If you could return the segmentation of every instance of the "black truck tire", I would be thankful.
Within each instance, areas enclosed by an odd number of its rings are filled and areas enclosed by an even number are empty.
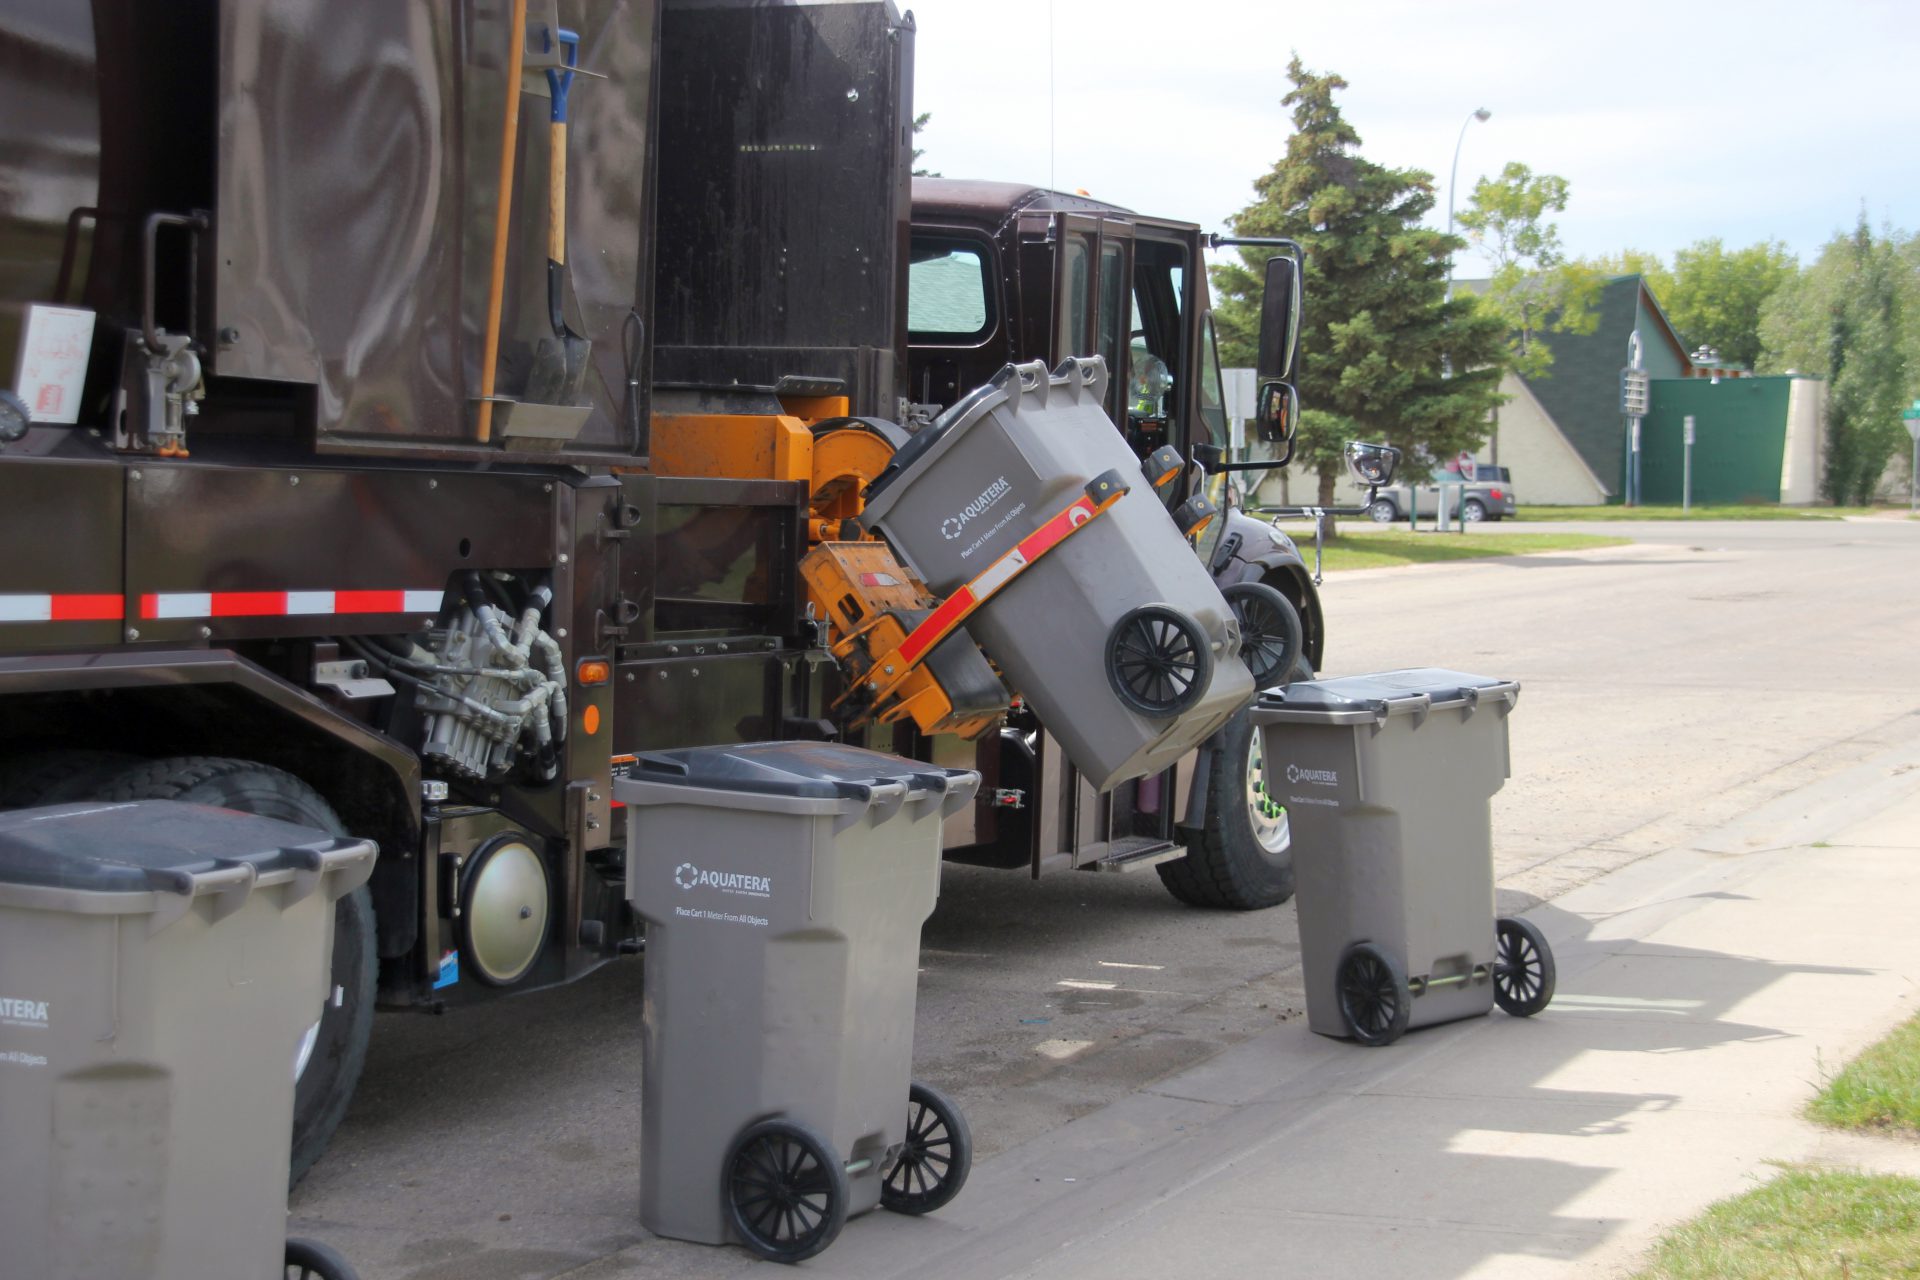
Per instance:
[[[1255,805],[1265,808],[1272,802],[1254,792],[1252,774],[1259,747],[1258,735],[1252,726],[1250,709],[1242,709],[1215,738],[1215,755],[1208,773],[1207,820],[1204,829],[1186,831],[1188,854],[1155,867],[1164,885],[1178,900],[1191,906],[1249,911],[1283,904],[1294,894],[1291,842],[1283,810],[1274,822],[1256,822]]]
[[[295,1183],[319,1158],[344,1115],[364,1065],[376,999],[375,925],[370,893],[364,885],[339,900],[336,909],[330,992],[338,994],[323,1007],[317,1038],[296,1083],[290,1178]],[[211,805],[296,823],[343,835],[346,829],[328,802],[308,784],[287,772],[246,760],[214,757],[176,757],[143,762],[116,775],[99,790],[98,798],[112,800],[166,799]]]

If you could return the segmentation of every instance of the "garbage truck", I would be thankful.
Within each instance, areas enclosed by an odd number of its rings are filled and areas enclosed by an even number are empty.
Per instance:
[[[920,630],[963,591],[931,588],[863,517],[868,493],[911,438],[905,355],[913,23],[890,3],[740,5],[729,0],[242,0],[66,5],[0,0],[0,245],[0,615],[0,808],[157,798],[223,806],[379,843],[372,878],[338,904],[330,986],[296,1085],[293,1168],[311,1166],[344,1113],[366,1053],[375,1004],[435,1010],[573,980],[642,945],[625,899],[625,821],[611,787],[641,752],[739,742],[840,739],[924,759],[973,755],[1032,708],[965,626]],[[1204,485],[1184,457],[1152,475],[1132,457],[1062,499],[1066,553],[1122,527],[1113,512],[1152,496],[1204,534]],[[1148,747],[1099,778],[1108,795],[1162,773],[1202,727],[1180,709],[1132,710]],[[1237,621],[1220,615],[1201,638],[1213,678],[1253,694]],[[960,847],[1020,789],[1003,773],[954,824]],[[1100,383],[1096,364],[1020,379],[1016,405],[1073,376]],[[847,600],[878,604],[904,636],[858,627]],[[1281,290],[1270,332],[1290,335],[1298,293]],[[1160,603],[1121,580],[1108,586],[1128,613]],[[1292,394],[1277,354],[1270,367],[1278,421]],[[1118,688],[1087,684],[1105,716]],[[1085,710],[1052,703],[1058,729]]]

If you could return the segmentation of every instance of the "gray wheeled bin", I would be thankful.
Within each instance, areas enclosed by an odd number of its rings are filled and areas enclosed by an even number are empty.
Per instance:
[[[971,1156],[965,1121],[945,1098],[910,1078],[920,932],[937,899],[943,819],[972,801],[980,776],[837,744],[774,742],[642,754],[613,794],[628,807],[628,898],[646,924],[642,1057],[641,1220],[655,1234],[717,1245],[735,1239],[766,1257],[795,1262],[828,1246],[847,1216],[883,1206],[914,1214],[937,1208],[958,1191]]]
[[[298,1059],[326,999],[336,900],[366,880],[376,857],[374,844],[223,809],[164,801],[67,805],[0,813],[0,1232],[7,1274],[44,1280],[262,1280],[283,1275],[283,1257],[332,1256],[285,1238],[291,1126]],[[351,1276],[330,1263],[313,1274]]]
[[[938,596],[951,595],[1080,497],[1090,481],[1117,471],[1131,488],[1126,496],[999,591],[965,623],[969,633],[1033,707],[1083,776],[1099,791],[1161,770],[1209,737],[1254,696],[1254,680],[1240,657],[1240,628],[1228,603],[1141,473],[1140,463],[1101,406],[1108,376],[1103,359],[1069,359],[1051,376],[1040,363],[1009,365],[914,436],[867,492],[862,524],[877,531]]]
[[[1407,1028],[1486,1014],[1496,1003],[1521,1016],[1537,1012],[1552,997],[1553,967],[1546,941],[1528,920],[1495,918],[1489,802],[1509,775],[1508,715],[1518,698],[1518,684],[1441,669],[1414,669],[1290,685],[1262,696],[1252,715],[1260,731],[1268,786],[1284,800],[1293,836],[1296,890],[1309,1028],[1319,1033],[1384,1045]]]

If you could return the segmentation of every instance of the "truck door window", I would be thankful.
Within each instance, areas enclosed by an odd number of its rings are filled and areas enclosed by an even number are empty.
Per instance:
[[[1185,380],[1188,375],[1182,300],[1186,249],[1177,243],[1139,239],[1135,243],[1135,257],[1126,414],[1130,441],[1143,454],[1167,442],[1185,451],[1190,430],[1187,420]]]
[[[1090,302],[1092,294],[1091,257],[1091,237],[1071,233],[1065,239],[1063,249],[1065,255],[1062,297],[1060,311],[1061,332],[1057,335],[1059,358],[1093,354],[1090,326]]]
[[[988,251],[984,245],[956,237],[915,236],[912,241],[909,271],[908,322],[910,340],[937,345],[969,345],[984,340],[992,331],[995,317],[990,284]]]
[[[1202,316],[1200,383],[1198,387],[1200,417],[1213,443],[1226,447],[1230,440],[1229,427],[1224,401],[1222,377],[1218,360],[1216,336],[1210,311]]]

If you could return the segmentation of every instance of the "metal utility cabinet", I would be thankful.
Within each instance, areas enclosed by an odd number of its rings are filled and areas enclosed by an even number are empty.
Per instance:
[[[910,1074],[920,932],[937,899],[943,818],[972,802],[980,776],[837,744],[774,742],[643,754],[614,794],[629,807],[628,893],[646,924],[640,1219],[655,1233],[709,1244],[738,1239],[765,1256],[792,1262],[826,1247],[846,1217],[882,1205],[919,1213],[938,1204],[908,1198],[927,1189],[913,1182],[909,1130],[922,1128]],[[806,1180],[783,1189],[806,1206],[798,1223],[766,1222],[741,1180],[741,1169],[775,1152],[772,1166],[805,1165]],[[935,1155],[950,1162],[940,1204],[965,1177],[963,1154],[950,1148]],[[941,1117],[956,1144],[964,1141],[964,1123],[955,1112]]]
[[[1263,696],[1252,714],[1261,731],[1268,779],[1286,805],[1294,837],[1296,885],[1309,1027],[1317,1033],[1386,1044],[1407,1028],[1486,1014],[1497,1002],[1515,1014],[1537,1012],[1551,995],[1551,954],[1529,921],[1495,920],[1489,801],[1510,774],[1507,716],[1518,699],[1518,684],[1441,669],[1415,669],[1296,684]]]
[[[326,1001],[335,900],[365,881],[374,865],[375,845],[223,809],[157,801],[59,806],[0,814],[0,1153],[0,1240],[5,1240],[7,1274],[50,1280],[196,1280],[277,1275],[285,1252],[286,1196],[295,1076]]]

